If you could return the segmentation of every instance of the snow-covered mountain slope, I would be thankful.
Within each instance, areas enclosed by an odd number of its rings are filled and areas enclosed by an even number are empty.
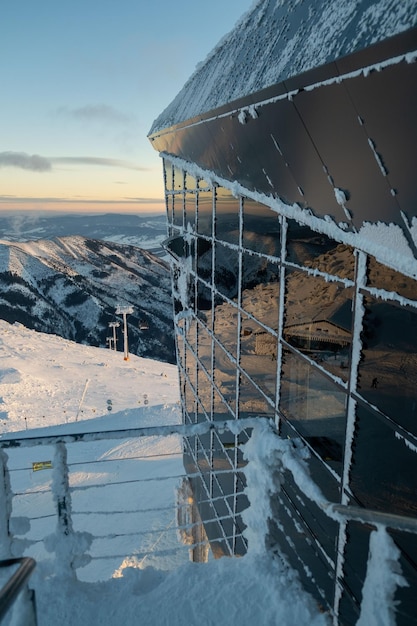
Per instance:
[[[166,218],[164,214],[146,215],[124,214],[93,214],[83,213],[57,214],[45,211],[41,212],[27,211],[9,213],[0,211],[0,239],[19,242],[79,235],[87,238],[104,240],[122,244],[134,245],[159,255],[165,255],[160,245],[161,241],[166,237]]]
[[[118,428],[155,425],[155,410],[160,416],[159,422],[167,424],[180,422],[179,408],[172,417],[173,408],[178,407],[178,378],[176,365],[130,355],[129,361],[124,361],[123,353],[96,347],[81,345],[54,335],[48,335],[0,320],[0,434],[92,420],[88,428],[107,429],[116,423]],[[109,400],[113,410],[108,410]]]
[[[108,324],[112,321],[120,321],[114,314],[118,305],[133,307],[133,313],[127,317],[128,325],[129,352],[174,363],[174,349],[170,278],[168,266],[155,255],[135,247],[75,236],[19,243],[0,240],[0,318],[10,322],[19,322],[27,327],[90,345],[105,346],[107,338],[111,333]],[[123,338],[119,327],[118,348],[123,350]],[[145,330],[140,328],[142,320],[150,327]]]
[[[168,506],[175,506],[174,485],[183,472],[181,440],[176,435],[112,440],[109,433],[109,439],[71,444],[73,448],[69,453],[73,513],[86,500],[88,515],[79,514],[78,533],[87,519],[89,530],[99,542],[100,554],[115,554],[111,542],[121,523],[116,527],[113,515],[101,513],[104,508],[121,512],[123,523],[132,518],[132,510],[140,505],[149,515],[133,528],[136,534],[121,536],[118,554],[125,554],[124,559],[114,557],[116,568],[107,573],[103,560],[93,559],[88,575],[87,567],[77,569],[78,578],[62,576],[52,554],[32,548],[37,564],[28,584],[35,590],[38,626],[66,625],[113,626],[134,624],[182,626],[202,623],[207,624],[251,626],[257,622],[264,624],[308,624],[312,626],[329,626],[329,620],[302,589],[294,573],[280,561],[256,550],[240,558],[213,559],[206,563],[188,563],[187,546],[183,546],[185,557],[175,569],[154,566],[152,549],[167,560],[165,539],[181,549],[171,516],[164,520]],[[120,353],[79,344],[0,321],[0,438],[6,438],[8,432],[28,429],[27,437],[60,434],[75,428],[92,432],[147,426],[159,426],[180,423],[177,366],[133,356],[126,362]],[[54,458],[51,446],[7,448],[7,460],[14,497],[12,529],[17,537],[42,540],[56,531],[56,521],[48,506],[51,489],[51,470],[32,471],[32,463]],[[15,612],[3,619],[4,626],[30,623],[22,615],[22,607],[17,604]],[[153,531],[151,546],[145,556],[140,559],[141,537],[144,529]],[[261,486],[254,507],[264,523],[265,510]],[[161,480],[168,467],[171,481]],[[106,410],[110,398],[114,410]],[[76,504],[76,487],[81,495]]]

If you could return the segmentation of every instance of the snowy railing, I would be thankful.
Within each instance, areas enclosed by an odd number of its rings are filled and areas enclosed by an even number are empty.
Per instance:
[[[193,474],[184,472],[181,437],[230,429],[228,422],[187,426],[180,425],[126,429],[107,432],[74,432],[70,434],[45,436],[3,436],[0,440],[0,502],[5,503],[0,509],[0,555],[4,558],[28,553],[38,560],[51,560],[47,553],[55,554],[53,569],[55,574],[88,579],[104,579],[119,575],[125,566],[141,567],[151,564],[162,569],[169,569],[189,560],[190,553],[208,556],[208,542],[196,508],[190,500],[190,489],[186,487]],[[127,457],[114,454],[128,442],[133,451]],[[164,441],[171,436],[177,439],[166,453]],[[232,426],[237,434],[243,430],[243,423]],[[49,454],[48,461],[28,461],[33,458],[46,458]],[[229,539],[223,534],[217,538],[221,541]],[[109,452],[109,441],[113,447]]]
[[[358,624],[364,625],[371,614],[381,615],[381,624],[391,624],[395,608],[394,597],[397,588],[406,585],[399,564],[400,553],[386,529],[394,529],[417,534],[417,520],[356,507],[328,502],[310,476],[304,450],[291,441],[279,438],[270,422],[262,418],[223,422],[143,428],[105,432],[75,433],[55,436],[0,439],[0,557],[5,558],[31,551],[38,560],[45,558],[45,549],[55,554],[52,569],[55,575],[76,577],[77,568],[84,572],[95,563],[95,569],[82,578],[98,580],[121,575],[125,566],[142,567],[160,559],[158,566],[162,569],[175,567],[188,559],[189,550],[199,546],[208,546],[204,533],[190,531],[196,526],[201,530],[201,523],[177,512],[187,505],[187,490],[182,504],[173,501],[166,507],[167,492],[178,489],[179,482],[190,477],[182,471],[182,446],[174,453],[133,454],[128,458],[106,458],[100,449],[99,459],[78,458],[72,448],[74,444],[79,453],[85,444],[116,440],[132,440],[138,442],[146,438],[165,440],[168,436],[186,437],[205,434],[211,430],[232,432],[235,436],[243,430],[252,429],[250,440],[242,447],[247,465],[239,470],[245,473],[247,485],[245,492],[251,505],[242,514],[245,527],[244,536],[252,553],[267,551],[271,501],[280,491],[284,472],[288,470],[301,491],[341,526],[352,520],[371,527],[367,570],[362,585],[362,606]],[[44,465],[53,473],[49,481],[30,489],[13,490],[18,472],[30,472],[33,468],[14,466],[8,456],[14,452],[53,445],[54,457]],[[164,473],[148,471],[155,460],[168,462]],[[149,507],[143,498],[140,508],[135,505],[136,494],[145,493],[151,499]],[[32,522],[38,531],[50,531],[35,539],[29,535]],[[130,472],[123,474],[119,465],[129,462]],[[83,481],[81,469],[88,472],[89,480]],[[105,507],[108,499],[108,487],[111,491],[111,506]],[[30,497],[35,497],[36,507],[27,503]],[[332,614],[337,624],[337,601]],[[109,542],[113,542],[116,550],[109,553]],[[114,469],[104,471],[103,465],[109,464]],[[179,535],[186,543],[180,548]],[[151,524],[149,528],[144,528],[144,520]],[[49,509],[44,499],[49,495]],[[106,572],[105,562],[111,562]],[[138,548],[140,538],[144,543]],[[129,500],[123,504],[123,496]]]

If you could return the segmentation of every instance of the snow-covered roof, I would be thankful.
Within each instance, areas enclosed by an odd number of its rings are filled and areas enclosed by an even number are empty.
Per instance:
[[[173,101],[154,122],[151,133],[176,124],[299,74],[364,48],[417,25],[417,0],[322,0],[293,0],[256,0],[251,8],[238,22],[233,30],[225,36],[199,66]]]

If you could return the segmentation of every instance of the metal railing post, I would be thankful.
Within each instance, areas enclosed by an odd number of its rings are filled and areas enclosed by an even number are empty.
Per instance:
[[[29,557],[9,559],[0,562],[0,567],[11,567],[15,565],[20,565],[14,573],[0,590],[0,622],[13,606],[16,606],[16,602],[20,595],[22,604],[20,608],[20,615],[12,616],[18,618],[12,623],[21,623],[27,626],[37,626],[36,605],[34,591],[28,588],[27,581],[34,569],[36,564],[35,560]]]

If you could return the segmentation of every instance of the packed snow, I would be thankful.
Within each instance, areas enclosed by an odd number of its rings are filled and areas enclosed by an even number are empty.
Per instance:
[[[253,470],[247,481],[252,502],[246,522],[252,548],[244,558],[209,559],[208,563],[192,563],[183,557],[167,566],[152,559],[138,558],[130,537],[119,537],[120,558],[111,563],[111,569],[89,562],[86,552],[94,534],[99,534],[106,523],[99,511],[95,514],[91,490],[102,489],[101,508],[111,500],[122,510],[112,532],[117,532],[129,515],[123,513],[123,505],[128,509],[134,496],[129,490],[129,480],[139,472],[146,493],[152,490],[154,523],[159,524],[158,503],[173,497],[177,475],[183,474],[180,436],[92,441],[66,445],[69,457],[63,446],[37,446],[6,450],[12,490],[30,491],[36,485],[36,516],[42,519],[42,512],[66,485],[51,481],[50,470],[32,472],[32,463],[45,461],[49,453],[55,467],[71,464],[73,487],[90,487],[76,504],[88,507],[89,531],[75,529],[70,538],[78,545],[64,543],[55,521],[36,520],[36,534],[44,532],[44,544],[37,554],[38,563],[29,583],[35,588],[39,626],[93,624],[108,625],[142,623],[149,625],[222,624],[245,626],[254,624],[292,626],[303,624],[322,626],[330,623],[327,615],[321,614],[316,604],[302,589],[295,574],[281,561],[272,559],[266,552],[263,540],[269,497],[268,484],[256,489],[262,476],[262,450],[274,452],[261,433],[247,453]],[[148,426],[176,425],[180,422],[177,373],[175,366],[131,356],[126,362],[121,352],[79,345],[54,336],[46,335],[0,321],[1,407],[1,438],[117,430]],[[32,512],[22,506],[20,511],[13,509],[11,530],[17,535],[27,533]],[[28,624],[23,614],[24,604],[21,600],[4,624]],[[64,562],[68,549],[77,554],[77,575],[69,576]],[[94,453],[103,462],[113,460],[99,471],[86,458]],[[161,469],[173,477],[167,488],[159,487]],[[48,555],[48,548],[61,557],[60,564]],[[169,526],[164,518],[161,525],[164,537]],[[126,489],[129,502],[121,504]],[[12,548],[25,545],[17,539]],[[141,454],[140,466],[134,459]],[[10,505],[3,501],[3,511]]]

